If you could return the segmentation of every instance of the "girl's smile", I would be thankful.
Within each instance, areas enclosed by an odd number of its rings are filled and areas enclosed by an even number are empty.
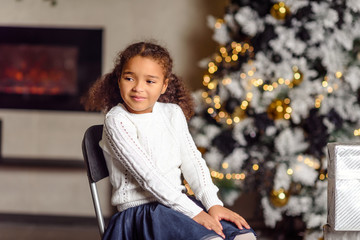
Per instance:
[[[136,56],[131,58],[124,67],[121,77],[118,82],[119,83],[120,93],[126,107],[129,112],[139,114],[152,112],[153,106],[160,96],[162,94],[166,91],[168,83],[168,79],[165,79],[162,66],[151,58],[147,57]]]
[[[136,101],[144,101],[145,99],[145,97],[135,96],[130,96]]]

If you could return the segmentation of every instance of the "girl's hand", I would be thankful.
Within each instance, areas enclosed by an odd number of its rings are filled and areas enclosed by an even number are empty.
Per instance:
[[[214,217],[218,222],[221,220],[226,220],[235,223],[239,229],[243,229],[244,226],[246,229],[250,229],[250,227],[246,220],[238,214],[226,208],[219,205],[215,205],[211,207],[208,212],[210,216]]]
[[[203,211],[200,212],[200,213],[193,218],[193,220],[200,224],[209,230],[213,230],[214,231],[219,235],[224,238],[226,237],[222,231],[223,230],[222,226],[219,221],[216,220],[211,216],[207,213]]]

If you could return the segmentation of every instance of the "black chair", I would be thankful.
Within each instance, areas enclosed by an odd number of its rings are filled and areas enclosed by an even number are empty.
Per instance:
[[[100,148],[99,143],[102,137],[103,125],[95,125],[88,128],[85,133],[82,143],[82,147],[83,155],[87,171],[88,178],[92,197],[99,229],[101,238],[103,236],[105,228],[104,219],[101,209],[100,201],[98,195],[96,183],[101,180],[109,176],[109,173],[106,164],[102,149]]]

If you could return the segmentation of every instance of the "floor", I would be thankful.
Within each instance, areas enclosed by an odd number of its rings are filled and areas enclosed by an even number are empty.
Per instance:
[[[0,223],[0,239],[3,240],[41,240],[77,240],[81,239],[92,240],[98,240],[100,239],[98,230],[96,226],[72,226],[50,225],[26,224],[4,223]]]
[[[99,240],[100,237],[95,217],[68,217],[33,215],[11,214],[0,214],[0,240],[53,240],[77,240],[81,239],[92,240]]]

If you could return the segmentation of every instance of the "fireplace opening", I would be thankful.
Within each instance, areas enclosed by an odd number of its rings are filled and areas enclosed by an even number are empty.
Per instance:
[[[32,109],[55,110],[84,110],[80,103],[80,98],[87,90],[91,83],[97,79],[101,74],[102,42],[102,29],[68,29],[46,28],[0,27],[0,108]]]

